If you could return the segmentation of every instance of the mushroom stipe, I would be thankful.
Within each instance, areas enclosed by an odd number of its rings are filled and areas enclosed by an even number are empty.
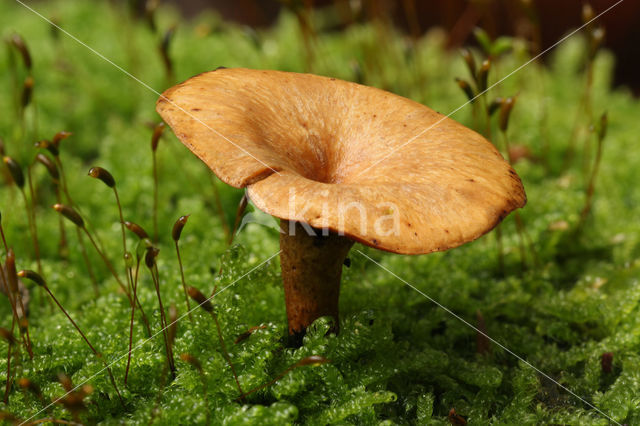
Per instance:
[[[216,70],[198,75],[165,91],[157,101],[157,110],[181,141],[223,181],[231,186],[247,189],[247,195],[256,207],[281,220],[281,265],[290,334],[296,341],[316,318],[327,315],[336,319],[334,331],[338,330],[338,303],[341,271],[348,252],[354,242],[400,254],[422,254],[447,250],[478,238],[493,228],[512,211],[525,205],[526,197],[520,178],[490,142],[475,132],[419,103],[378,89],[336,79],[306,74],[237,68]],[[478,72],[483,85],[489,65],[487,61]],[[392,229],[380,229],[385,217]]]
[[[339,317],[338,306],[342,268],[347,255],[354,242],[349,238],[332,233],[327,236],[323,236],[318,229],[315,236],[309,235],[300,223],[291,222],[295,227],[295,233],[289,234],[290,221],[281,220],[280,246],[281,250],[280,259],[291,342],[292,346],[299,346],[306,327],[316,319],[322,316],[331,316],[336,320],[331,331],[337,332],[340,327],[337,321]]]

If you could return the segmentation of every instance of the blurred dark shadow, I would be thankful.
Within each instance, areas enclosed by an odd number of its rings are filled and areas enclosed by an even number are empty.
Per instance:
[[[449,33],[449,47],[454,48],[473,41],[472,33],[473,27],[480,26],[494,37],[501,35],[515,35],[538,41],[533,51],[541,51],[552,45],[571,30],[581,25],[581,11],[585,0],[358,0],[165,0],[178,6],[186,16],[192,16],[207,8],[217,10],[225,19],[256,27],[270,26],[277,17],[280,9],[286,5],[302,7],[318,7],[333,6],[345,11],[359,7],[362,11],[360,18],[380,17],[392,20],[394,24],[416,37],[433,27],[442,27]],[[598,21],[606,30],[605,46],[614,52],[618,59],[615,74],[615,84],[630,86],[638,95],[640,91],[640,0],[624,0]],[[616,4],[617,0],[591,0],[590,3],[597,14]]]

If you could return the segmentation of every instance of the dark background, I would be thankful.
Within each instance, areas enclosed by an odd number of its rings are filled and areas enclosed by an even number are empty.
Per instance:
[[[581,10],[585,1],[581,0],[361,0],[357,1],[349,0],[165,0],[178,6],[187,16],[191,16],[206,8],[216,9],[225,19],[256,27],[266,27],[274,22],[281,8],[286,6],[311,7],[334,6],[347,15],[354,9],[349,5],[361,4],[359,15],[347,17],[356,20],[377,18],[390,20],[409,34],[416,37],[435,26],[443,27],[449,35],[449,46],[453,48],[473,42],[472,31],[475,26],[480,26],[494,37],[500,35],[518,35],[537,42],[533,47],[534,52],[543,50],[558,41],[564,35],[582,24]],[[627,85],[640,95],[640,0],[624,0],[597,21],[606,29],[605,46],[613,51],[617,57],[615,85]],[[590,3],[597,14],[616,4],[617,0],[591,0]],[[537,26],[531,22],[539,22]]]

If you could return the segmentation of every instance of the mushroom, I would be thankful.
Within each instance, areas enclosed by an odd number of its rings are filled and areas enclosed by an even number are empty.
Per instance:
[[[422,254],[446,250],[476,239],[493,228],[510,212],[526,203],[524,188],[518,176],[491,143],[475,132],[419,103],[378,89],[336,79],[307,74],[275,71],[222,68],[195,76],[165,91],[157,101],[157,110],[179,139],[223,181],[236,188],[244,188],[255,206],[280,220],[281,267],[290,335],[300,336],[317,317],[330,316],[338,320],[338,302],[342,266],[351,247],[355,242],[386,251],[403,254]]]

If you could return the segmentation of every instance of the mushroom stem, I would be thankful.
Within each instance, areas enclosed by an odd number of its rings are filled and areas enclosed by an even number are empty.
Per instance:
[[[338,306],[341,276],[343,263],[350,249],[354,242],[347,237],[325,232],[297,222],[292,222],[283,219],[280,223],[281,228],[280,241],[281,252],[280,257],[290,337],[301,339],[306,329],[313,321],[322,316],[332,316],[335,321],[334,331],[338,332]]]

